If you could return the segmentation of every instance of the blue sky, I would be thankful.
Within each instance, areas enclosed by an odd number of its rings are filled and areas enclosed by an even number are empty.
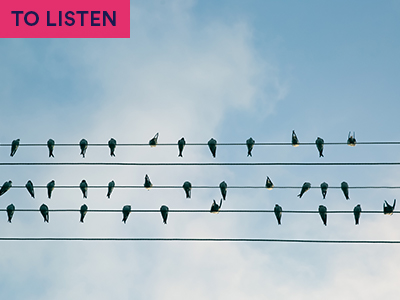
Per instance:
[[[396,1],[367,1],[350,3],[343,1],[176,1],[131,1],[131,38],[118,40],[104,39],[5,39],[0,41],[0,96],[2,107],[0,143],[8,143],[19,137],[22,143],[44,143],[51,137],[58,143],[78,143],[83,137],[90,142],[84,162],[165,162],[293,161],[304,162],[400,161],[396,146],[325,146],[325,157],[320,159],[315,146],[285,147],[255,146],[252,158],[246,158],[246,147],[218,147],[216,160],[212,158],[207,147],[185,147],[183,159],[178,159],[176,147],[135,148],[117,147],[115,159],[109,156],[108,148],[90,147],[90,143],[106,143],[112,136],[120,143],[146,143],[156,132],[160,133],[159,143],[174,143],[184,136],[187,142],[207,142],[212,136],[219,142],[243,142],[251,136],[258,142],[289,142],[294,128],[301,142],[314,142],[318,135],[328,142],[346,142],[348,131],[356,131],[357,141],[398,141],[399,50],[400,40],[398,33],[400,6]],[[131,297],[138,299],[236,299],[285,298],[310,299],[324,295],[324,299],[392,297],[398,290],[397,283],[399,258],[394,255],[397,245],[334,245],[255,243],[144,243],[54,242],[3,242],[0,262],[0,298],[53,299]],[[157,209],[164,203],[172,209],[209,209],[213,199],[220,198],[218,189],[193,189],[191,200],[185,200],[183,190],[135,190],[115,189],[110,201],[105,196],[106,190],[90,189],[90,185],[105,185],[112,179],[119,185],[141,185],[148,173],[154,185],[180,185],[188,179],[194,185],[218,185],[223,179],[228,183],[228,198],[223,204],[224,209],[272,209],[277,202],[286,210],[316,210],[321,203],[331,210],[351,210],[359,202],[364,210],[380,210],[385,199],[391,202],[398,197],[398,190],[350,190],[350,200],[346,202],[340,190],[330,189],[324,201],[318,189],[309,190],[301,199],[296,197],[299,191],[278,189],[229,190],[230,185],[264,185],[266,176],[270,177],[276,186],[300,186],[307,180],[315,187],[325,180],[331,186],[339,186],[344,179],[351,186],[398,185],[398,167],[330,166],[304,167],[87,167],[31,167],[2,167],[0,182],[12,180],[14,185],[24,185],[29,178],[36,185],[45,185],[54,178],[57,185],[78,185],[83,178],[89,183],[88,199],[83,200],[79,189],[56,189],[51,200],[46,199],[46,191],[37,189],[35,200],[23,189],[12,189],[0,198],[4,207],[13,202],[17,208],[37,208],[44,202],[51,208],[79,208],[84,202],[92,209],[121,209],[127,203],[134,209]],[[318,215],[283,215],[282,226],[278,226],[273,214],[170,214],[168,225],[162,224],[159,214],[131,214],[125,225],[120,214],[87,214],[84,224],[80,224],[78,215],[52,212],[46,225],[39,214],[16,212],[12,224],[1,225],[0,236],[35,237],[204,237],[372,240],[399,240],[397,216],[362,215],[359,227],[350,215],[328,215],[328,227],[323,226]],[[14,158],[9,157],[9,147],[0,147],[1,162],[48,161],[46,148],[20,146]],[[56,147],[54,162],[82,162],[78,147]]]

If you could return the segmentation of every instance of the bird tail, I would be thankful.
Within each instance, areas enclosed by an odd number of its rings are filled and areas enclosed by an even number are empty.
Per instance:
[[[179,152],[178,157],[183,157],[181,152],[180,154]]]

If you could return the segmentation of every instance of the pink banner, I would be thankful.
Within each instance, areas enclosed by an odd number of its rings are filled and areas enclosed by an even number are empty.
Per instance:
[[[130,0],[4,0],[0,0],[0,38],[130,38]]]

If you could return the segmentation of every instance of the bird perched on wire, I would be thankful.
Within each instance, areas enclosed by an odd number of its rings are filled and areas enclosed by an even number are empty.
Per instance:
[[[88,210],[88,206],[85,204],[83,204],[80,208],[80,222],[83,223],[84,223],[84,218]]]
[[[266,187],[268,190],[272,190],[274,186],[274,185],[269,177],[267,175],[266,183]]]
[[[8,218],[8,222],[11,223],[12,218],[14,214],[15,208],[16,207],[12,204],[11,204],[9,205],[8,205],[6,209]]]
[[[166,224],[167,224],[167,221],[169,209],[166,205],[162,205],[160,208],[161,216],[162,214],[163,223]]]
[[[39,209],[44,219],[44,223],[45,222],[49,223],[49,210],[47,205],[46,204],[42,204]]]
[[[186,142],[183,136],[179,141],[178,139],[178,148],[179,152],[178,157],[183,157],[182,153],[185,146]]]
[[[351,134],[351,130],[348,135],[347,145],[348,144],[350,146],[354,146],[352,147],[356,146],[356,142],[355,133],[354,131],[352,136]]]
[[[359,223],[360,215],[362,210],[360,204],[359,204],[355,206],[353,210],[355,221],[355,225],[358,225]]]
[[[276,204],[274,208],[274,213],[276,217],[278,224],[279,225],[281,225],[282,208],[282,207],[277,204]]]
[[[213,203],[210,210],[210,213],[218,214],[220,209],[222,205],[222,200],[221,198],[219,206],[213,198]]]
[[[83,196],[83,198],[87,198],[88,185],[85,179],[83,179],[80,184],[80,188],[82,192]]]
[[[12,181],[10,180],[5,182],[4,182],[1,188],[0,189],[0,196],[1,196],[7,192],[12,186]]]
[[[251,136],[250,138],[246,140],[246,143],[248,151],[247,157],[248,156],[252,157],[252,153],[251,153],[255,143],[255,141]]]
[[[33,184],[31,180],[28,180],[28,181],[25,186],[31,196],[31,197],[35,198],[34,193],[34,188]]]
[[[86,152],[88,145],[88,143],[86,139],[82,139],[79,144],[80,144],[81,153],[80,153],[83,157],[84,159],[85,157]]]
[[[189,181],[185,181],[183,185],[183,188],[185,192],[186,196],[186,198],[191,198],[191,192],[192,186],[190,182]]]
[[[125,224],[127,220],[129,215],[131,212],[131,206],[129,205],[125,205],[122,210],[123,216],[122,222],[123,221]]]
[[[112,138],[108,141],[108,145],[110,149],[110,156],[114,156],[115,158],[115,150],[117,143],[115,139],[113,138]]]
[[[327,226],[327,209],[324,205],[320,205],[319,208],[319,213],[322,220],[325,226]]]
[[[11,151],[10,155],[12,158],[15,154],[19,146],[20,140],[21,139],[15,139],[17,140],[13,140],[11,146]]]
[[[320,186],[323,197],[324,200],[326,197],[328,186],[329,185],[325,182],[322,182]]]
[[[296,195],[300,198],[304,195],[303,194],[311,188],[311,183],[307,182],[304,182],[302,186],[300,194]]]
[[[296,134],[294,130],[292,132],[292,146],[294,147],[298,147],[299,145],[299,141]]]
[[[149,141],[149,144],[151,147],[155,147],[157,145],[158,141],[158,139],[159,133],[156,133],[154,137]]]
[[[215,139],[211,138],[208,142],[208,145],[211,152],[214,158],[216,157],[216,149],[217,141]]]
[[[47,142],[47,146],[49,150],[49,157],[54,157],[53,151],[54,152],[55,141],[53,139],[49,139]]]
[[[322,138],[318,137],[317,137],[316,141],[315,141],[317,149],[318,149],[319,153],[319,157],[324,157],[323,152],[324,144],[324,140]]]
[[[223,199],[224,200],[226,200],[227,190],[227,185],[225,181],[222,181],[219,186]]]
[[[113,180],[108,183],[108,188],[107,197],[110,198],[112,192],[115,186],[115,182]]]
[[[347,182],[343,181],[341,184],[341,190],[342,190],[344,195],[347,201],[348,199],[349,201],[349,186]]]
[[[392,215],[394,211],[396,202],[396,200],[395,198],[392,206],[388,204],[388,203],[385,199],[384,202],[383,207],[383,211],[385,215]]]
[[[47,184],[47,186],[48,198],[51,199],[52,192],[54,189],[55,185],[55,181],[53,180],[51,181]]]
[[[147,190],[150,190],[153,185],[152,184],[148,175],[146,173],[145,177],[145,181],[144,186]]]

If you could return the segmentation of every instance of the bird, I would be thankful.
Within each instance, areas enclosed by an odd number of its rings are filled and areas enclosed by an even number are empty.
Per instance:
[[[392,215],[395,207],[396,201],[396,199],[394,199],[393,206],[389,205],[387,201],[385,199],[384,202],[383,207],[383,211],[385,215]]]
[[[326,182],[322,182],[320,186],[323,197],[324,200],[325,198],[327,193],[328,185]]]
[[[158,141],[158,139],[159,133],[156,133],[154,137],[149,141],[149,144],[151,147],[155,147],[157,145]]]
[[[311,188],[311,183],[307,182],[304,182],[302,186],[300,194],[296,196],[298,196],[300,199],[303,195],[303,194]]]
[[[55,185],[55,181],[53,180],[51,181],[47,184],[48,198],[51,199],[52,192],[54,189]]]
[[[81,153],[80,153],[83,157],[84,159],[85,157],[86,152],[88,145],[88,143],[86,139],[82,139],[79,144],[80,144]]]
[[[360,216],[362,210],[360,204],[359,204],[355,206],[353,210],[355,221],[355,225],[358,225],[359,224],[359,220]]]
[[[316,141],[315,141],[317,149],[318,149],[319,153],[319,157],[324,157],[323,152],[324,144],[324,140],[322,138],[318,137],[317,137]]]
[[[167,221],[169,209],[166,205],[162,205],[160,208],[161,216],[162,214],[163,223],[166,224],[167,224]]]
[[[146,173],[145,177],[145,181],[144,186],[147,190],[151,190],[149,189],[153,186],[148,175]]]
[[[44,223],[45,222],[49,223],[49,210],[47,205],[46,204],[42,204],[39,209],[44,219]]]
[[[178,148],[179,152],[178,157],[183,157],[182,153],[185,146],[186,142],[183,136],[179,141],[178,139]]]
[[[352,147],[356,146],[356,142],[355,133],[354,131],[352,136],[351,134],[351,130],[348,135],[347,145],[348,144],[350,146],[354,146]]]
[[[87,198],[87,195],[88,185],[85,179],[83,179],[80,184],[80,188],[83,194],[83,198]]]
[[[33,184],[31,180],[28,180],[28,181],[25,186],[29,193],[33,198],[35,198],[34,193],[34,188]]]
[[[216,149],[217,141],[215,139],[211,138],[208,142],[208,145],[211,152],[214,158],[216,157]]]
[[[108,183],[108,188],[107,197],[110,198],[112,192],[115,186],[115,182],[113,180]]]
[[[84,218],[88,210],[88,206],[85,204],[83,204],[80,208],[80,222],[83,223],[84,223]]]
[[[346,199],[347,200],[349,200],[349,186],[347,182],[343,181],[341,184],[341,188]]]
[[[115,158],[115,150],[117,143],[115,139],[113,138],[112,138],[108,141],[108,145],[110,149],[110,156],[114,156]]]
[[[267,175],[266,183],[266,187],[268,190],[272,190],[274,186],[274,185],[268,176]]]
[[[225,181],[222,181],[219,186],[223,199],[224,200],[226,200],[227,190],[227,185]]]
[[[15,139],[17,140],[13,140],[11,146],[11,151],[10,155],[12,158],[15,154],[19,146],[20,140],[21,139]]]
[[[248,151],[247,157],[248,156],[252,157],[252,153],[251,153],[255,143],[255,141],[251,136],[250,138],[246,140],[246,143]]]
[[[10,180],[5,182],[4,182],[1,188],[0,189],[0,196],[6,193],[12,186],[12,181]]]
[[[49,150],[49,157],[54,157],[53,150],[54,152],[55,141],[53,139],[49,139],[47,142],[47,146]]]
[[[327,209],[324,205],[320,205],[319,208],[319,213],[323,222],[326,227],[327,225]]]
[[[125,205],[122,210],[123,215],[123,219],[122,220],[125,224],[127,220],[129,215],[131,212],[131,205]]]
[[[183,188],[185,192],[186,196],[186,198],[191,198],[191,192],[192,186],[190,182],[189,181],[185,181],[183,185]]]
[[[292,146],[294,147],[298,147],[299,145],[299,141],[296,134],[294,130],[292,132]]]
[[[274,208],[274,212],[279,226],[280,225],[281,225],[282,208],[282,207],[277,204],[276,204]]]
[[[214,199],[213,202],[213,203],[210,210],[210,213],[218,214],[220,209],[222,205],[222,200],[221,198],[219,206]]]
[[[13,204],[9,204],[11,205],[8,205],[6,209],[8,218],[8,221],[10,224],[15,210],[15,206]]]

